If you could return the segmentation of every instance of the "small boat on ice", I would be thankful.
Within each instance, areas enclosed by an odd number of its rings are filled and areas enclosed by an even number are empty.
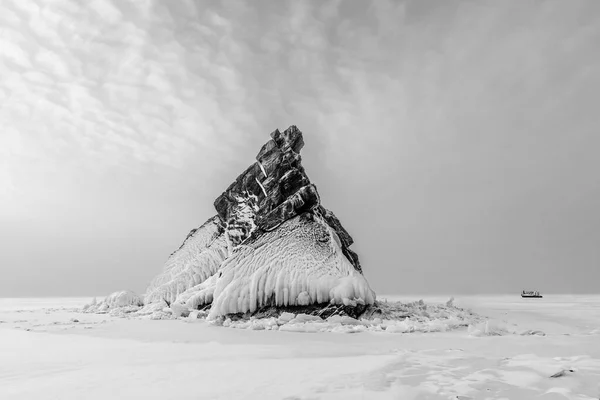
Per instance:
[[[527,291],[523,290],[521,294],[521,297],[524,298],[542,298],[543,296],[537,291]]]

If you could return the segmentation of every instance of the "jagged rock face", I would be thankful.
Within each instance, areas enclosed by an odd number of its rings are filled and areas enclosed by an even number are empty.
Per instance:
[[[220,218],[226,222],[226,230],[234,246],[255,238],[266,232],[275,229],[284,222],[300,214],[308,211],[321,214],[342,240],[342,251],[356,269],[361,271],[358,255],[348,248],[354,241],[334,214],[320,205],[320,199],[316,186],[311,183],[301,163],[300,151],[304,145],[302,133],[294,125],[282,133],[278,129],[271,134],[271,139],[261,149],[256,157],[257,162],[253,164],[233,182],[225,192],[215,200],[214,204]],[[239,218],[242,213],[245,218]]]
[[[164,272],[153,281],[146,294],[146,302],[164,299],[170,302],[184,303],[193,308],[212,303],[211,316],[253,311],[266,306],[303,306],[326,303],[341,304],[372,304],[376,297],[363,276],[358,257],[350,248],[353,240],[336,216],[321,205],[317,188],[310,181],[301,163],[300,151],[304,145],[302,133],[294,125],[283,132],[276,130],[259,152],[254,163],[243,172],[214,202],[218,215],[190,234],[182,246],[168,260]]]
[[[301,164],[301,159],[299,153],[304,144],[301,132],[294,126],[282,133],[277,130],[271,134],[272,139],[263,146],[256,157],[257,161],[236,179],[223,194],[216,199],[214,205],[221,219],[227,223],[227,231],[233,231],[238,229],[240,220],[238,216],[240,207],[246,207],[247,203],[252,201],[255,205],[253,215],[248,215],[254,222],[254,229],[245,229],[242,234],[236,232],[235,238],[243,242],[258,228],[257,234],[274,229],[283,222],[304,211],[308,211],[319,204],[319,198],[315,187],[311,184]]]

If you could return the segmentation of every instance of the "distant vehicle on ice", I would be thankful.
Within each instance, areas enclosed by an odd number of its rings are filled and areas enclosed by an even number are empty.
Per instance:
[[[523,290],[521,294],[521,297],[524,298],[542,298],[543,296],[537,291],[527,291]]]

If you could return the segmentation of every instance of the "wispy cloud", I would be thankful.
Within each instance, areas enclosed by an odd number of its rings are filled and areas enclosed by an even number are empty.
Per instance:
[[[594,148],[597,144],[599,76],[600,4],[594,0],[525,2],[467,1],[290,1],[216,2],[136,0],[94,0],[83,5],[77,0],[36,1],[4,0],[0,6],[0,202],[0,218],[37,218],[52,216],[68,225],[90,224],[107,236],[116,229],[154,229],[150,222],[162,214],[176,221],[161,228],[173,243],[180,241],[182,226],[190,227],[189,216],[209,218],[212,200],[250,162],[270,130],[296,124],[306,133],[305,165],[325,201],[349,225],[376,285],[385,283],[386,249],[399,241],[407,245],[397,262],[419,268],[447,262],[454,266],[513,262],[520,257],[532,264],[543,264],[530,249],[538,233],[554,226],[552,241],[567,240],[563,228],[577,213],[592,212],[588,201],[600,195],[590,181],[590,171],[599,168]],[[398,203],[392,215],[380,211],[380,201]],[[583,241],[579,250],[587,263],[594,255]],[[511,225],[528,221],[518,234],[512,234]],[[448,239],[454,229],[470,240]],[[126,263],[140,265],[136,255],[129,254]],[[499,243],[514,250],[510,258]],[[543,218],[550,213],[557,216],[549,223]],[[369,240],[377,230],[382,239]],[[564,192],[587,194],[568,197]]]

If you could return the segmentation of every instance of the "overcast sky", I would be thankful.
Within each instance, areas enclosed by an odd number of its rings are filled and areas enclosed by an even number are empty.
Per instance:
[[[345,1],[279,1],[227,2],[120,0],[85,1],[2,0],[0,12],[0,296],[99,295],[122,289],[142,292],[190,230],[214,215],[213,201],[252,161],[271,131],[295,124],[304,132],[303,162],[311,180],[318,186],[323,205],[336,213],[353,237],[366,276],[376,293],[432,293],[441,294],[518,292],[527,289],[549,292],[599,292],[600,268],[600,1]]]

